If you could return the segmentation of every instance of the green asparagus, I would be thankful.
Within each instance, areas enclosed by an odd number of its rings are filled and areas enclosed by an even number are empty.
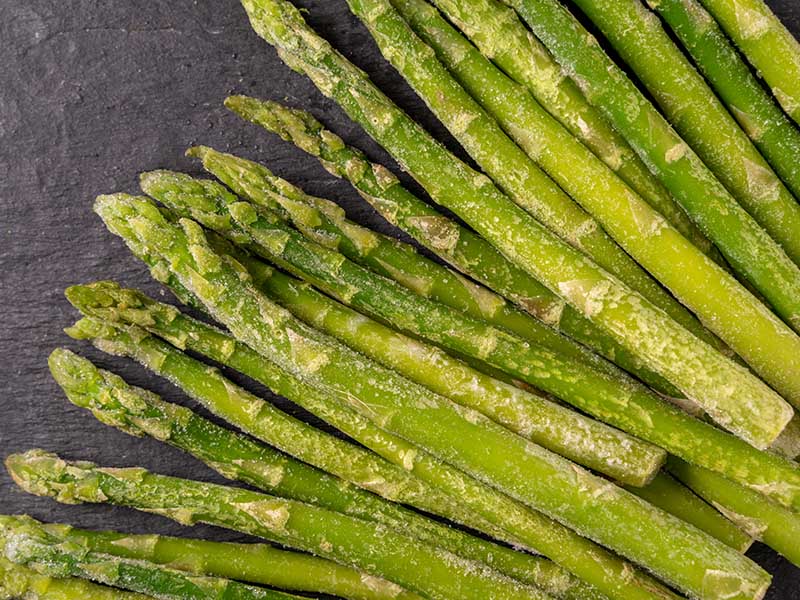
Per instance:
[[[51,577],[9,561],[0,554],[0,600],[85,600],[89,597],[93,600],[151,600],[151,597],[110,588],[75,578]]]
[[[359,0],[388,9],[391,3],[465,88],[504,128],[515,141],[566,191],[585,209],[640,263],[669,287],[674,294],[706,321],[717,323],[718,315],[703,312],[709,304],[706,297],[699,298],[684,278],[671,277],[676,262],[680,261],[704,273],[703,279],[728,281],[735,286],[734,279],[673,228],[620,178],[553,118],[518,84],[508,78],[447,22],[437,10],[423,0]],[[364,19],[370,19],[373,34],[386,51],[402,46],[414,35],[403,26],[394,22],[399,18],[393,12],[377,18],[378,10],[363,8],[358,11]],[[409,43],[409,53],[417,56],[412,60],[399,62],[399,67],[409,79],[419,79],[418,66],[424,60],[428,47],[415,37],[416,43]],[[668,313],[703,340],[716,346],[723,345],[695,320],[668,309]],[[442,78],[442,66],[436,63],[422,77],[426,79]],[[662,230],[657,234],[642,223],[649,223]],[[741,289],[741,295],[749,297],[749,293]],[[677,253],[671,258],[668,251]]]
[[[597,26],[654,97],[671,124],[738,202],[782,248],[796,264],[800,264],[800,206],[728,111],[687,58],[663,29],[660,20],[638,0],[576,0],[576,4]]]
[[[597,592],[546,561],[487,542],[438,523],[376,496],[242,436],[215,425],[188,410],[162,401],[149,392],[129,386],[113,374],[96,369],[91,363],[66,351],[56,351],[51,358],[51,370],[73,403],[90,409],[98,419],[136,435],[150,434],[189,452],[228,478],[238,479],[270,493],[385,525],[469,559],[480,561],[513,578],[537,586],[558,597],[597,596]],[[167,344],[151,338],[136,326],[128,326],[125,330],[86,318],[68,331],[73,336],[91,340],[103,350],[136,358],[176,382],[191,380],[206,381],[205,394],[209,394],[211,380],[197,362],[187,358]],[[260,583],[271,581],[278,587],[333,593],[347,597],[392,598],[399,592],[394,584],[370,577],[366,588],[360,578],[366,576],[320,559],[309,559],[321,577],[314,579],[304,567],[302,580],[291,582],[292,571],[277,564],[273,571],[265,567],[259,579],[230,577]],[[336,444],[318,445],[316,463],[323,466],[339,461],[345,464],[337,468],[346,474],[348,460],[364,463],[355,447],[351,452],[336,452]],[[381,478],[386,469],[374,468],[374,479]],[[233,383],[222,381],[229,391],[236,389]],[[339,591],[350,590],[342,595],[329,587],[338,584]],[[324,458],[326,448],[334,460]],[[280,439],[274,428],[271,439]],[[311,584],[319,584],[321,589],[310,589]],[[211,408],[221,405],[205,401]],[[206,574],[221,575],[217,570]],[[481,522],[464,518],[472,524]]]
[[[659,112],[596,43],[582,25],[557,0],[503,0],[516,9],[574,80],[580,85],[588,100],[598,107],[626,138],[703,231],[716,244],[733,268],[767,298],[775,311],[795,330],[800,331],[800,270],[783,250],[736,201],[698,156],[678,135]],[[769,327],[772,333],[761,330],[762,343],[780,339],[785,343],[798,344],[798,338],[780,330],[776,324],[767,323],[771,314],[764,309],[758,319],[760,326],[738,312],[745,326],[736,329],[754,331],[762,326]],[[795,385],[790,382],[800,370],[781,364],[785,376],[770,380],[788,398],[797,398]],[[771,354],[772,358],[800,356],[796,350],[785,349]],[[730,331],[723,338],[733,347],[738,346],[729,338],[737,331]],[[706,287],[708,282],[699,279],[694,282],[698,288]],[[728,302],[729,307],[739,303]]]
[[[301,600],[300,597],[224,579],[194,575],[144,561],[137,561],[95,552],[87,548],[59,542],[47,534],[34,520],[18,520],[3,522],[6,556],[13,562],[29,567],[46,576],[55,577],[75,577],[156,597],[162,600],[215,600],[228,597],[243,600]]]
[[[559,188],[560,180],[554,182],[535,165],[548,151],[535,142],[526,145],[527,154],[502,129],[496,120],[475,101],[444,68],[432,50],[415,35],[388,0],[348,0],[351,11],[364,22],[384,55],[411,85],[434,113],[490,177],[494,179],[507,195],[549,229],[687,328],[702,336],[703,328],[696,318],[671,296],[616,243],[592,215],[582,209]],[[530,123],[514,123],[513,127],[520,137],[533,135]],[[498,82],[482,77],[483,89],[495,88]],[[537,114],[559,129],[558,124],[541,109]],[[594,155],[587,150],[581,160],[594,159]],[[521,89],[510,92],[518,98]],[[509,92],[498,90],[498,95],[503,96]],[[577,166],[574,161],[570,161],[573,171]],[[575,139],[565,132],[568,140]]]
[[[649,502],[679,517],[741,552],[745,552],[752,543],[753,539],[730,520],[666,473],[660,473],[648,486],[642,487],[625,486],[628,490]]]
[[[791,118],[800,124],[800,44],[778,19],[763,0],[702,0],[702,2],[742,51],[746,57],[764,79],[783,108]]]
[[[665,20],[693,58],[694,62],[727,106],[733,116],[796,197],[800,197],[800,166],[795,159],[800,153],[800,133],[758,81],[715,21],[698,0],[648,0],[648,4]]]
[[[244,2],[256,31],[279,47],[281,56],[294,67],[311,76],[322,90],[331,95],[423,184],[432,197],[456,212],[511,259],[537,277],[606,330],[689,397],[697,400],[717,421],[761,448],[774,440],[791,417],[791,408],[746,370],[721,356],[648,302],[546,230],[499,191],[490,181],[450,154],[376,88],[365,75],[335,51],[306,25],[297,9],[283,0],[248,0]]]
[[[529,548],[548,557],[606,593],[609,598],[675,598],[671,594],[624,562],[571,531],[443,463],[438,463],[426,453],[364,420],[306,387],[300,395],[294,378],[284,377],[268,361],[245,345],[205,324],[187,318],[173,307],[158,303],[133,290],[120,289],[113,284],[101,283],[70,289],[70,300],[86,313],[124,324],[138,324],[154,334],[179,346],[206,356],[239,371],[296,402],[308,410],[334,424],[353,438],[422,479],[449,492],[460,500],[461,514],[443,514],[450,518],[517,546]],[[373,490],[386,496],[389,491],[397,490],[392,499],[442,514],[442,505],[404,493],[404,486],[372,485]],[[173,368],[169,374],[176,382],[180,380],[185,390],[197,389],[195,373]],[[241,426],[262,437],[268,436],[269,430],[255,432],[255,423],[238,422]],[[387,473],[383,472],[369,481],[385,482]],[[471,511],[478,514],[485,520],[470,518]],[[496,525],[487,529],[483,521]],[[203,373],[199,379],[207,378],[209,373]],[[341,471],[335,463],[330,468]]]
[[[395,284],[348,261],[345,257],[305,239],[298,233],[263,211],[241,202],[218,184],[169,173],[157,172],[142,177],[144,189],[181,213],[191,215],[238,241],[249,243],[253,250],[290,268],[344,302],[394,325],[462,354],[486,361],[518,378],[574,404],[580,409],[615,425],[702,465],[722,471],[759,489],[777,493],[794,506],[800,493],[800,472],[794,464],[762,453],[724,433],[684,414],[641,386],[619,375],[614,376],[560,356],[440,305],[423,299]],[[323,327],[372,356],[382,348],[389,347],[383,359],[396,368],[400,356],[397,342],[380,346],[372,336],[359,335],[358,326],[339,324],[329,306],[303,307],[294,298],[294,294],[284,291],[285,297],[316,326]],[[452,382],[451,373],[417,372],[420,352],[413,352],[414,361],[406,364],[407,372],[429,384],[436,377],[443,378],[437,390],[445,391]],[[271,277],[267,274],[258,278],[269,286]],[[270,238],[280,239],[280,245],[271,244]],[[770,478],[764,479],[766,473],[776,467]],[[237,222],[236,215],[247,217]]]
[[[243,267],[230,257],[221,257],[208,246],[199,224],[182,218],[179,226],[172,224],[147,200],[119,196],[99,198],[95,208],[104,220],[121,219],[129,223],[141,242],[164,259],[180,282],[203,302],[210,314],[226,325],[237,338],[297,377],[324,387],[351,408],[384,429],[415,444],[473,476],[477,477],[651,570],[666,581],[697,596],[716,597],[720,587],[709,590],[709,574],[724,581],[731,597],[760,597],[770,580],[763,570],[722,543],[601,478],[495,424],[476,411],[459,406],[377,364],[302,323],[261,294],[249,282]],[[275,238],[275,246],[282,246],[286,238]]]
[[[187,153],[202,158],[204,167],[240,196],[260,205],[282,212],[306,235],[322,244],[342,252],[352,260],[398,282],[416,293],[508,330],[556,352],[604,368],[609,364],[569,338],[554,331],[560,328],[575,339],[594,349],[665,394],[680,395],[679,391],[650,370],[607,335],[552,294],[547,289],[511,264],[490,245],[466,229],[459,235],[470,244],[457,255],[466,257],[456,265],[468,275],[475,274],[474,268],[493,260],[502,264],[484,271],[513,275],[524,283],[507,295],[517,299],[519,309],[511,305],[501,296],[418,254],[413,246],[374,232],[347,219],[340,207],[331,201],[309,196],[286,180],[277,177],[262,165],[204,147],[194,147]],[[293,121],[291,112],[279,105],[273,105],[277,123]],[[362,164],[360,157],[354,155],[346,159],[349,165]],[[512,285],[498,286],[502,291],[512,289]],[[440,251],[440,255],[452,262],[457,262]],[[335,142],[332,132],[325,140]]]
[[[540,104],[667,219],[676,228],[698,247],[718,261],[721,257],[718,251],[691,221],[683,210],[652,174],[624,139],[586,99],[575,84],[566,76],[547,50],[523,25],[514,11],[494,0],[432,0],[473,41],[482,52],[520,84],[526,86]]]
[[[783,555],[795,565],[800,566],[800,547],[797,542],[800,538],[800,515],[766,499],[757,493],[736,484],[716,474],[710,473],[704,469],[690,465],[678,459],[671,458],[668,464],[669,471],[681,479],[700,496],[715,506],[754,538],[760,540]]]
[[[6,466],[17,484],[29,493],[51,497],[63,503],[107,503],[126,506],[168,517],[184,525],[206,523],[269,539],[353,566],[373,575],[383,577],[432,599],[548,598],[543,592],[498,575],[489,569],[413,539],[388,528],[309,505],[243,489],[177,478],[151,473],[142,468],[103,468],[84,461],[67,462],[56,455],[40,450],[32,450],[22,454],[11,454],[6,461]]]
[[[273,271],[268,273],[258,282],[261,289],[310,325],[326,332],[373,359],[459,404],[476,410],[511,430],[559,454],[618,480],[639,486],[647,484],[663,464],[665,453],[659,448],[580,415],[559,405],[483,374],[435,347],[405,336],[336,302],[281,273]],[[219,224],[226,218],[236,221],[237,207],[246,206],[255,211],[254,205],[241,203],[216,182],[197,180],[178,173],[161,171],[147,173],[141,176],[142,189],[149,195],[186,216],[195,216],[235,239],[251,232],[249,226],[242,224],[242,233]],[[328,256],[343,260],[341,270],[349,267],[379,286],[403,293],[395,303],[418,299],[420,320],[427,322],[426,307],[440,307],[442,315],[433,315],[439,326],[450,331],[455,326],[476,331],[472,335],[477,338],[483,321],[469,320],[453,309],[427,301],[399,285],[358,266],[336,253],[310,242],[311,248],[319,250],[321,264],[330,264]],[[259,250],[269,258],[275,258],[263,236],[273,233],[287,238],[284,248],[306,245],[302,234],[275,220],[276,226],[267,225],[260,231],[252,234]],[[340,300],[349,296],[354,300],[362,289],[349,285],[344,293],[334,293]],[[486,326],[484,333],[495,338],[500,330]],[[473,358],[480,360],[488,357],[471,354]],[[490,362],[494,367],[503,368],[499,363]],[[229,214],[226,201],[231,202]],[[547,373],[552,378],[559,373]],[[540,364],[539,371],[547,370]]]
[[[47,538],[57,543],[88,552],[114,556],[130,560],[145,561],[186,572],[192,575],[220,577],[284,589],[326,593],[350,600],[421,600],[420,596],[403,590],[396,585],[327,560],[310,555],[276,548],[268,544],[248,543],[225,543],[152,534],[134,535],[124,533],[76,529],[68,525],[39,523],[28,517],[0,517],[0,527],[23,527],[31,523],[40,528]]]

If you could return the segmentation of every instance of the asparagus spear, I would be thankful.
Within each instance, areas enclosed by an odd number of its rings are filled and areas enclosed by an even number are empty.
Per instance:
[[[144,189],[181,213],[190,214],[238,241],[248,243],[253,250],[290,268],[346,303],[461,354],[475,357],[576,405],[580,409],[678,454],[763,490],[773,490],[763,479],[770,463],[778,467],[769,479],[787,500],[787,484],[793,482],[790,502],[794,505],[800,485],[800,473],[794,464],[760,452],[728,435],[684,414],[640,386],[620,376],[613,376],[539,348],[480,322],[428,301],[352,263],[342,256],[304,239],[295,231],[234,197],[218,184],[160,171],[142,177]],[[381,359],[394,368],[402,368],[428,385],[438,376],[443,379],[436,390],[445,391],[453,381],[451,370],[442,375],[432,368],[421,374],[415,360],[399,366],[398,343],[378,344],[371,336],[359,335],[357,326],[338,323],[330,307],[296,302],[295,293],[283,290],[284,297],[302,317],[373,356],[382,348],[388,348]],[[255,278],[270,287],[270,273]],[[282,240],[278,246],[269,241],[276,238]]]
[[[800,538],[800,515],[764,498],[760,495],[706,470],[686,463],[677,459],[671,458],[668,464],[669,471],[680,478],[701,497],[715,506],[754,538],[762,541],[781,554],[796,565],[800,567],[800,547],[797,542]]]
[[[640,0],[579,0],[575,3],[598,27],[654,97],[670,122],[742,207],[746,209],[795,263],[800,264],[800,206],[704,80],[663,29],[659,19],[643,6]]]
[[[69,462],[42,450],[33,450],[9,456],[5,463],[18,485],[30,493],[51,497],[64,503],[107,503],[125,506],[162,515],[185,525],[207,523],[276,541],[359,568],[368,573],[385,578],[429,598],[548,598],[544,593],[534,588],[520,585],[478,564],[461,558],[385,527],[299,502],[287,500],[248,490],[154,474],[140,468],[103,468],[84,461]]]
[[[439,546],[462,557],[482,562],[511,577],[560,597],[597,596],[597,592],[544,559],[517,552],[460,532],[366,492],[357,487],[210,422],[186,409],[164,402],[151,393],[129,386],[117,376],[97,369],[90,362],[64,350],[58,350],[50,357],[51,371],[74,404],[90,409],[98,419],[135,435],[151,434],[189,452],[228,478],[237,479],[278,496],[300,501],[397,529],[428,544]],[[274,562],[266,562],[258,574],[248,577],[236,572],[229,574],[220,568],[236,550],[213,552],[212,572],[204,566],[204,573],[286,588],[331,593],[349,598],[393,598],[399,594],[396,585],[323,560],[290,553],[285,556],[275,549],[254,547],[253,565],[272,556]],[[212,389],[201,365],[133,325],[124,331],[107,323],[85,318],[69,330],[70,335],[91,340],[104,350],[137,358],[174,381],[186,381],[191,378],[206,382],[206,390]],[[356,448],[339,454],[329,445],[315,448],[321,456],[327,448],[334,460],[322,456],[315,461],[323,466],[333,463],[340,472],[347,469],[347,460],[363,463]],[[172,563],[173,553],[187,551],[179,541],[172,543],[167,540],[167,553],[155,562]],[[99,551],[115,554],[110,545],[101,547]],[[237,389],[232,383],[222,380],[228,391]],[[231,565],[241,569],[242,558],[238,557]],[[380,478],[382,469],[375,468],[373,481]],[[292,561],[300,563],[295,569],[288,566]],[[132,558],[153,558],[136,555],[125,555]],[[271,439],[281,439],[274,431]],[[482,522],[473,518],[470,524]],[[404,592],[409,598],[417,595]]]
[[[714,242],[734,269],[753,284],[782,318],[796,330],[800,331],[800,270],[780,247],[736,201],[691,148],[679,137],[657,110],[593,40],[583,26],[557,1],[543,0],[503,0],[516,9],[574,79],[579,83],[590,102],[597,106],[626,138],[698,225]],[[795,393],[781,381],[772,381],[789,398],[796,397]],[[767,341],[772,336],[795,340],[777,330],[762,340]],[[708,282],[699,280],[696,285],[703,288]],[[796,350],[784,356],[797,356]],[[729,332],[726,340],[733,347]],[[769,317],[766,310],[761,319]]]
[[[244,584],[226,579],[189,575],[185,572],[146,562],[127,559],[112,555],[99,553],[67,543],[61,543],[51,537],[33,520],[3,522],[6,555],[12,562],[29,567],[45,576],[56,577],[74,577],[153,596],[163,600],[214,600],[227,597],[243,600],[300,600],[297,596]]]
[[[770,577],[757,566],[717,540],[627,492],[495,424],[473,410],[460,407],[381,366],[302,323],[263,296],[247,280],[243,267],[230,258],[217,255],[208,245],[198,223],[183,218],[178,227],[170,223],[148,201],[118,196],[99,199],[96,209],[106,220],[125,219],[143,243],[165,259],[175,276],[204,303],[208,311],[227,326],[235,336],[297,377],[324,387],[357,412],[387,430],[535,508],[646,567],[673,585],[699,595],[716,596],[708,590],[708,573],[733,583],[733,597],[761,597]],[[284,244],[285,238],[275,238],[276,247]]]
[[[399,71],[453,135],[489,176],[493,178],[511,199],[564,240],[591,258],[594,262],[629,286],[684,326],[702,336],[700,323],[637,264],[609,235],[589,211],[585,212],[572,200],[551,179],[536,166],[536,158],[544,152],[537,143],[528,144],[524,151],[504,132],[496,120],[469,95],[438,61],[435,54],[410,29],[388,0],[348,0],[351,11],[364,22],[384,55]],[[513,125],[527,130],[531,123]],[[497,81],[484,80],[485,85],[495,86]],[[538,115],[547,118],[543,109]],[[593,158],[593,154],[587,150],[588,157]],[[568,190],[575,197],[574,190]]]
[[[511,430],[559,454],[618,480],[637,485],[647,484],[663,464],[665,453],[660,449],[511,385],[503,383],[472,368],[435,347],[407,337],[334,301],[281,273],[270,271],[259,278],[259,287],[311,326],[319,328],[373,359],[459,404],[476,410]],[[253,205],[236,202],[236,198],[214,182],[196,180],[181,174],[162,171],[143,174],[141,179],[143,191],[185,215],[196,215],[208,224],[218,223],[225,219],[236,219],[237,207],[246,207],[254,211]],[[330,259],[343,261],[341,269],[350,268],[390,291],[401,291],[403,295],[394,301],[399,304],[416,300],[421,308],[417,314],[421,321],[428,322],[428,306],[442,309],[440,327],[450,330],[454,325],[475,330],[469,334],[475,339],[482,327],[487,335],[496,337],[501,330],[484,326],[483,322],[465,318],[457,311],[428,301],[400,286],[348,261],[341,255],[310,242],[309,246],[326,265]],[[253,236],[257,243],[265,241],[264,236],[273,233],[287,238],[284,247],[299,246],[302,253],[306,241],[300,233],[276,221],[276,225],[267,225]],[[220,226],[220,232],[236,238],[250,232],[249,225],[242,225],[242,233]],[[339,298],[351,296],[354,300],[361,289],[347,283],[345,292],[334,294]],[[268,243],[258,247],[268,257],[276,258]],[[235,203],[230,206],[233,216],[227,212],[226,200]],[[474,353],[472,357],[479,360],[488,358]],[[420,330],[414,327],[413,334],[420,334]],[[282,262],[284,252],[276,256]],[[502,368],[500,364],[492,362],[492,366]]]
[[[752,543],[753,539],[741,529],[717,510],[705,502],[691,491],[667,474],[662,472],[648,485],[644,487],[625,486],[628,490],[649,502],[679,517],[741,552],[745,552]]]
[[[741,297],[749,299],[752,306],[761,309],[761,305],[725,271],[713,263],[675,229],[667,229],[662,217],[554,119],[520,86],[507,77],[450,25],[437,10],[423,0],[392,0],[400,13],[467,90],[491,113],[527,153],[610,232],[632,256],[670,288],[673,293],[707,322],[722,323],[719,315],[708,307],[713,305],[706,294],[698,295],[695,287],[683,277],[675,277],[674,265],[679,263],[693,266],[705,281],[719,281],[722,288],[734,286]],[[723,345],[696,322],[678,319],[701,339],[718,347]],[[656,235],[649,229],[641,227],[643,222],[661,223],[664,228]],[[383,42],[388,45],[401,43],[393,38]],[[718,292],[716,299],[718,304],[725,304]],[[620,206],[629,207],[627,211],[620,211]],[[733,322],[728,322],[727,327],[734,328]]]
[[[684,211],[651,173],[624,139],[586,99],[572,80],[564,75],[560,67],[541,43],[522,24],[514,11],[494,0],[434,0],[435,4],[472,40],[481,51],[515,80],[526,87],[545,109],[656,209],[677,229],[698,247],[718,261],[721,256],[711,243],[690,220]]]
[[[645,360],[648,366],[666,378],[688,396],[700,402],[715,419],[760,447],[768,445],[779,433],[791,415],[790,407],[742,368],[725,359],[637,294],[572,248],[550,234],[498,190],[491,182],[449,153],[380,92],[365,75],[337,53],[308,27],[292,5],[282,0],[249,0],[244,3],[256,31],[279,47],[280,53],[292,66],[311,76],[321,89],[332,96],[421,182],[433,198],[452,209],[520,266],[535,276],[610,333],[622,344]]]
[[[669,287],[676,296],[708,322],[717,322],[720,316],[704,312],[709,304],[707,296],[700,298],[684,278],[674,278],[674,265],[679,261],[705,273],[704,279],[717,280],[735,285],[735,280],[674,229],[670,229],[662,217],[554,119],[519,85],[506,76],[449,24],[436,9],[423,0],[392,0],[400,15],[392,9],[389,0],[359,0],[352,9],[365,21],[388,58],[410,55],[410,59],[395,60],[395,64],[410,82],[427,98],[436,98],[448,92],[452,78],[438,61],[425,60],[431,48],[461,84],[500,124],[528,155],[586,210],[640,263]],[[703,340],[718,347],[723,345],[683,309],[678,313],[643,290],[644,295]],[[404,17],[422,40],[416,37],[403,21]],[[659,230],[657,234],[642,223],[649,223]],[[750,297],[749,293],[741,288],[741,296]],[[399,54],[398,49],[406,45],[408,49]],[[421,63],[431,65],[426,69],[420,68]]]
[[[109,588],[75,578],[51,577],[12,562],[0,556],[0,599],[5,600],[23,599],[28,600],[84,600],[88,598],[95,600],[147,600],[151,597]]]
[[[794,158],[800,155],[800,133],[758,81],[715,21],[698,0],[647,0],[650,7],[661,15],[693,58],[694,62],[727,106],[733,116],[796,197],[800,197],[800,167]]]
[[[800,124],[800,45],[794,37],[780,22],[763,0],[701,0],[705,6],[739,47],[747,58],[770,87],[777,100],[791,118]]]
[[[158,303],[133,290],[120,289],[113,284],[102,283],[71,289],[70,299],[84,312],[122,323],[139,323],[153,333],[176,344],[220,362],[253,378],[335,425],[352,437],[396,464],[401,465],[423,480],[446,490],[461,501],[462,513],[445,516],[520,547],[527,547],[547,556],[614,598],[675,598],[672,594],[625,563],[572,531],[550,520],[443,463],[438,463],[426,453],[364,420],[307,388],[311,392],[299,395],[288,384],[294,379],[275,377],[268,361],[245,345],[209,326],[186,317],[172,307]],[[426,505],[418,500],[401,494],[403,486],[372,486],[378,494],[397,489],[394,499],[419,507]],[[176,368],[169,374],[187,390],[196,385],[195,373]],[[496,528],[487,528],[480,519],[470,518],[472,510]],[[430,502],[432,512],[442,513],[442,508]],[[254,426],[238,422],[252,433],[256,433]],[[269,431],[256,434],[263,438]],[[331,469],[342,470],[336,464]]]
[[[581,345],[554,331],[560,329],[566,334],[594,349],[663,393],[680,395],[679,391],[659,376],[643,366],[640,361],[532,278],[509,262],[492,246],[468,230],[442,216],[437,216],[463,240],[464,249],[455,254],[461,261],[439,250],[438,254],[468,275],[488,274],[477,278],[506,295],[520,307],[511,306],[505,298],[418,254],[412,246],[371,231],[347,219],[339,206],[328,200],[309,196],[286,180],[277,177],[262,165],[205,147],[195,147],[187,153],[201,158],[205,168],[243,198],[284,213],[306,235],[341,252],[356,262],[392,279],[421,295],[508,330],[556,352],[604,368],[609,365]],[[265,103],[265,108],[274,108],[277,127],[285,121],[291,127],[292,116],[288,109],[276,104]],[[361,171],[368,167],[360,155],[352,153],[343,161]],[[319,136],[321,146],[329,141],[338,145],[341,140],[331,134]],[[360,180],[375,183],[374,175],[371,171]],[[418,203],[425,205],[397,184],[400,193],[409,195]],[[389,181],[396,181],[387,171],[385,177]],[[426,244],[429,249],[436,251],[436,245]],[[515,288],[515,279],[521,284]],[[375,195],[379,190],[370,190]]]

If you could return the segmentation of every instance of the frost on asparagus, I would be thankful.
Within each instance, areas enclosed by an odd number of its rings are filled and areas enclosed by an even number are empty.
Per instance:
[[[297,502],[279,499],[252,491],[152,474],[142,469],[120,469],[102,468],[86,462],[67,462],[54,455],[38,450],[8,457],[7,464],[15,479],[23,488],[35,494],[52,496],[61,501],[107,503],[129,506],[173,518],[184,524],[201,522],[224,527],[279,542],[361,568],[372,575],[381,576],[437,599],[455,597],[505,599],[517,598],[546,599],[546,595],[534,588],[521,586],[476,563],[459,558],[443,550],[426,545],[384,527]]]
[[[740,581],[743,598],[759,592],[766,575],[751,563],[712,538],[700,534],[673,517],[651,508],[636,498],[495,425],[473,411],[455,407],[444,400],[382,368],[293,319],[287,312],[268,302],[223,261],[216,261],[220,268],[207,271],[192,259],[188,247],[204,244],[201,228],[195,223],[182,218],[179,227],[169,223],[142,204],[153,206],[140,199],[118,199],[100,204],[97,210],[108,218],[116,213],[127,214],[141,240],[168,258],[180,279],[202,297],[209,310],[245,341],[295,375],[320,384],[337,393],[346,392],[351,395],[350,407],[399,435],[409,437],[438,456],[511,492],[514,496],[559,517],[598,540],[634,556],[675,583],[698,591],[708,571],[723,572]],[[295,345],[290,333],[303,337],[304,350],[328,356],[331,360],[312,374],[300,368],[290,358]],[[693,550],[703,567],[684,570],[687,547]],[[679,538],[665,548],[655,548],[651,540]],[[476,446],[495,448],[491,454],[474,452],[476,439],[484,441]],[[630,531],[631,523],[636,528],[654,528],[653,532]],[[542,485],[531,488],[522,482],[538,480]],[[680,547],[679,557],[669,549]]]

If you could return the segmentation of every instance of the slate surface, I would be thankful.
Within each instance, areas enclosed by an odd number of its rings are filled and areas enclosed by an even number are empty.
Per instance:
[[[136,191],[136,175],[144,169],[171,168],[197,172],[197,167],[182,154],[193,143],[205,143],[265,162],[276,172],[316,194],[339,200],[353,218],[383,230],[388,229],[345,184],[331,177],[306,155],[228,114],[220,105],[226,95],[235,92],[280,99],[312,111],[334,130],[378,160],[393,166],[387,156],[304,78],[288,70],[250,28],[236,0],[129,0],[123,3],[94,0],[0,2],[0,310],[0,455],[37,447],[106,464],[144,466],[159,472],[211,481],[223,481],[214,472],[182,454],[150,439],[134,439],[103,425],[66,401],[47,373],[46,356],[57,345],[73,348],[129,379],[180,403],[189,402],[172,388],[129,362],[111,359],[83,344],[74,343],[61,332],[77,315],[63,298],[62,289],[71,284],[108,277],[159,294],[143,268],[104,227],[91,211],[91,201],[99,192]],[[310,9],[309,21],[376,80],[378,84],[449,146],[454,144],[396,74],[383,61],[365,30],[348,12],[344,2],[306,1],[299,3]],[[227,531],[200,526],[189,532],[165,519],[105,506],[64,506],[20,493],[4,472],[0,473],[0,513],[26,512],[44,520],[69,522],[88,527],[196,535],[227,540],[241,538]],[[749,554],[776,576],[768,599],[800,600],[800,570],[759,544]],[[800,35],[800,7],[795,0],[773,0],[770,4],[794,32]]]

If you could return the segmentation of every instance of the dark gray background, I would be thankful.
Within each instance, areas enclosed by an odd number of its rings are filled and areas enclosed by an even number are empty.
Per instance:
[[[96,194],[118,191],[137,192],[136,177],[143,169],[170,168],[198,172],[195,164],[182,156],[187,147],[199,142],[255,158],[312,193],[341,201],[353,218],[380,228],[387,228],[345,184],[327,175],[316,162],[291,146],[230,115],[220,104],[229,93],[245,93],[282,100],[307,108],[345,138],[387,164],[394,164],[331,102],[323,98],[308,80],[286,69],[270,47],[255,37],[237,1],[159,0],[1,0],[0,9],[0,319],[0,455],[37,447],[109,465],[141,465],[162,473],[222,482],[215,473],[182,453],[150,439],[135,439],[97,422],[90,414],[69,404],[48,375],[46,355],[58,345],[68,346],[173,401],[188,402],[171,387],[129,362],[111,359],[87,346],[73,342],[61,331],[77,317],[61,293],[69,284],[109,278],[156,293],[161,292],[118,239],[108,233],[90,209]],[[452,148],[451,140],[394,71],[381,58],[364,28],[349,14],[344,0],[300,2],[310,10],[309,20],[318,30],[373,76],[379,85]],[[0,474],[0,513],[27,512],[38,518],[90,527],[238,539],[234,533],[203,526],[189,531],[163,518],[105,506],[64,506],[20,493],[3,470]],[[768,599],[800,600],[800,571],[759,543],[748,553],[776,576]],[[800,35],[800,5],[794,0],[772,0],[770,4],[792,31]]]

